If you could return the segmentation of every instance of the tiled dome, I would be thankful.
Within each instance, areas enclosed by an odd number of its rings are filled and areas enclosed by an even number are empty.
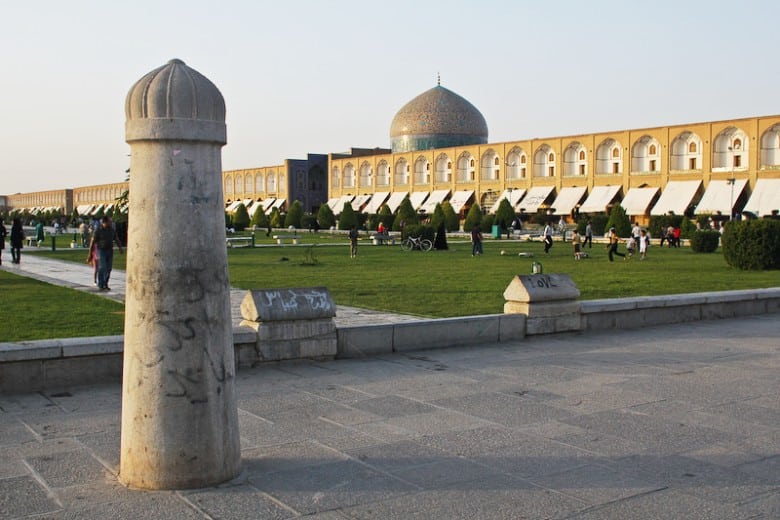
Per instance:
[[[393,152],[400,152],[445,147],[487,143],[488,131],[486,122],[480,111],[464,98],[444,87],[437,85],[413,99],[399,110],[392,121],[390,132]]]

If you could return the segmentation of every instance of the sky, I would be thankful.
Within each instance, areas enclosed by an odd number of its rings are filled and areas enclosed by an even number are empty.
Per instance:
[[[285,158],[304,158],[307,153],[341,152],[353,147],[390,147],[389,128],[395,113],[412,98],[436,85],[436,81],[474,103],[488,122],[489,142],[495,142],[737,118],[780,113],[777,23],[780,19],[778,0],[655,0],[646,3],[633,0],[469,0],[328,0],[242,1],[160,0],[0,0],[0,195],[124,181],[131,160],[124,133],[124,99],[131,86],[146,73],[177,57],[207,77],[220,89],[226,101],[228,142],[222,153],[223,170],[283,164]]]

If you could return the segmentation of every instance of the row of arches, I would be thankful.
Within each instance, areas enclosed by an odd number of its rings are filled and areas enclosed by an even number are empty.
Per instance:
[[[128,184],[124,184],[120,185],[115,185],[107,187],[98,187],[74,190],[74,200],[75,204],[100,203],[110,202],[121,196],[128,188]]]
[[[581,143],[573,140],[563,151],[559,166],[557,150],[548,144],[541,144],[531,155],[522,146],[514,146],[503,158],[491,147],[478,159],[468,152],[463,152],[454,160],[445,153],[438,154],[431,163],[428,157],[421,155],[410,164],[406,158],[399,158],[392,167],[386,160],[381,160],[374,171],[370,163],[365,161],[356,166],[350,162],[344,165],[343,173],[337,165],[332,168],[331,185],[335,188],[352,188],[375,185],[389,187],[391,179],[396,186],[437,183],[459,182],[486,181],[500,180],[502,169],[506,180],[524,179],[531,175],[535,177],[557,177],[561,167],[563,177],[587,176],[591,152]],[[735,127],[727,127],[713,139],[711,167],[713,171],[738,171],[748,169],[749,138],[745,132]],[[672,140],[667,160],[671,171],[697,171],[703,168],[703,152],[702,139],[695,132],[683,131]],[[633,143],[630,150],[630,168],[632,173],[661,173],[663,158],[661,143],[655,137],[645,134]],[[624,148],[620,142],[608,137],[596,147],[594,172],[598,175],[618,175],[623,173],[624,161]],[[780,167],[780,122],[767,130],[761,137],[760,163],[762,168]]]
[[[225,175],[224,182],[224,194],[226,198],[229,197],[253,193],[277,193],[277,191],[285,191],[285,175],[281,172],[277,174],[273,169],[266,174],[260,173],[248,173],[244,174],[238,173]]]

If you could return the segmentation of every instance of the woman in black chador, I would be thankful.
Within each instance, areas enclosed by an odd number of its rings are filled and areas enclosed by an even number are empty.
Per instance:
[[[447,250],[448,248],[446,236],[446,229],[443,221],[439,226],[434,242],[434,248],[437,250]]]
[[[21,250],[25,236],[21,223],[21,219],[17,217],[13,219],[10,237],[12,259],[12,263],[19,264],[21,256]]]

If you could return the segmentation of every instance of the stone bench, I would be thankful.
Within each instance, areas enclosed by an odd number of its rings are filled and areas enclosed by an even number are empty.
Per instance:
[[[38,242],[34,236],[30,236],[32,237],[27,237],[26,236],[25,241],[28,247],[32,247],[33,246],[37,247],[38,246]]]
[[[371,236],[373,246],[374,245],[395,245],[395,238],[387,234],[383,234],[377,233]]]
[[[235,237],[226,237],[226,244],[229,249],[230,248],[238,246],[249,247],[254,247],[254,236],[237,236]]]
[[[283,245],[285,240],[291,240],[291,241],[293,245],[297,245],[300,238],[300,236],[296,235],[274,235],[273,237],[277,242],[277,244],[282,245]]]

